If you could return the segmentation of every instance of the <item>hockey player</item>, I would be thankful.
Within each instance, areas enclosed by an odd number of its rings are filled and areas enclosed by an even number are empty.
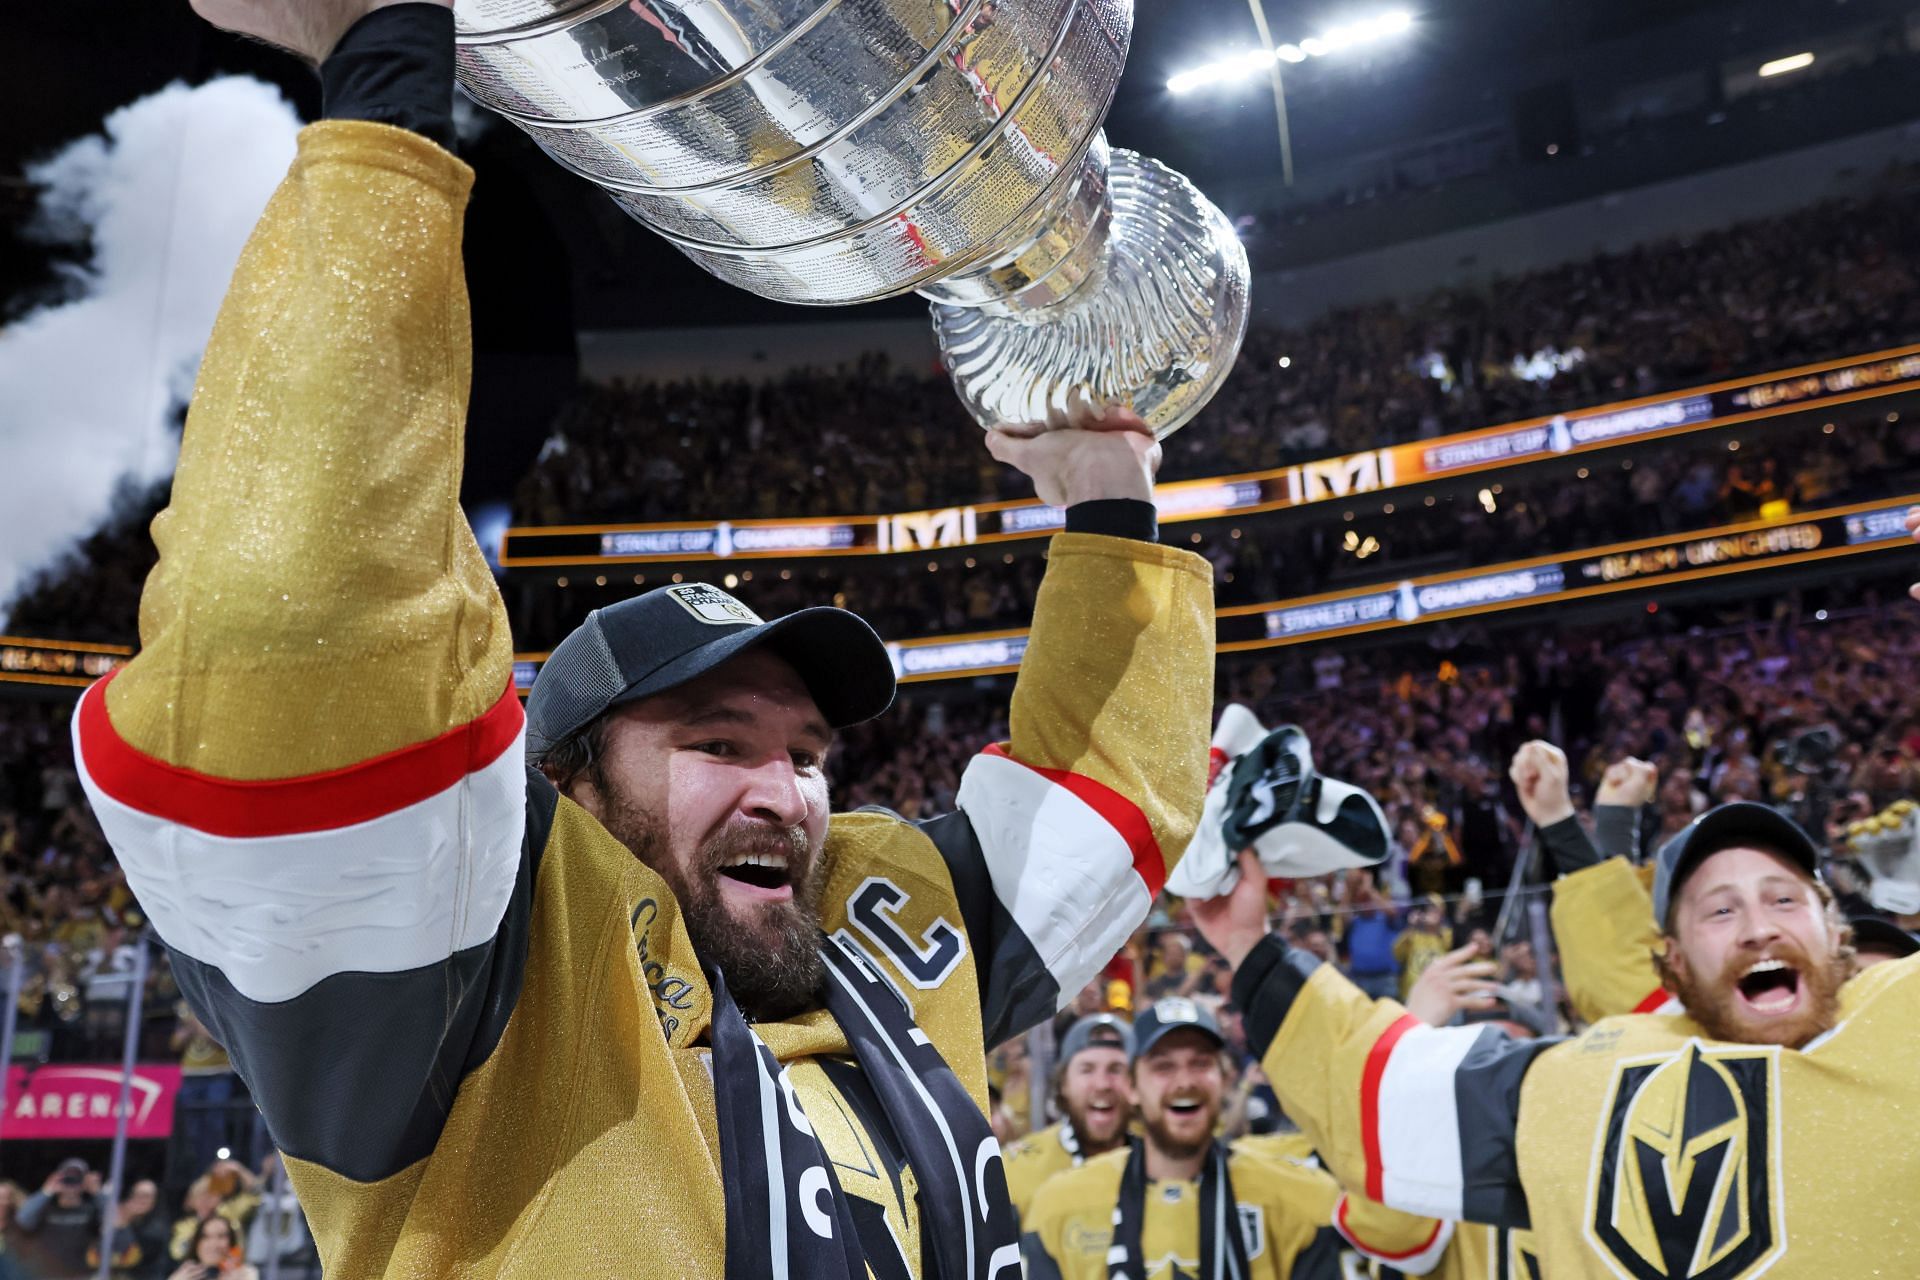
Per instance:
[[[1023,1219],[1038,1189],[1053,1176],[1124,1144],[1133,1112],[1127,1070],[1133,1044],[1130,1024],[1112,1014],[1095,1014],[1074,1021],[1061,1041],[1054,1096],[1065,1117],[1059,1122],[1025,1137],[1004,1151],[1008,1191],[1016,1214]]]
[[[1389,1258],[1410,1274],[1422,1274],[1446,1248],[1447,1225],[1345,1197],[1326,1172],[1221,1143],[1215,1136],[1225,1090],[1224,1040],[1211,1014],[1187,997],[1165,997],[1135,1021],[1135,1051],[1131,1071],[1142,1134],[1128,1144],[1047,1181],[1023,1221],[1023,1251],[1029,1280],[1342,1280],[1364,1255]]]
[[[1793,822],[1757,804],[1726,804],[1701,816],[1657,854],[1652,898],[1662,980],[1684,1011],[1608,1018],[1576,1038],[1514,1042],[1491,1027],[1423,1028],[1391,1002],[1369,1000],[1337,973],[1265,935],[1265,899],[1244,890],[1195,906],[1197,923],[1236,966],[1235,997],[1284,1103],[1343,1181],[1404,1210],[1531,1229],[1542,1274],[1552,1277],[1805,1280],[1842,1274],[1920,1275],[1920,1245],[1903,1233],[1862,1231],[1860,1207],[1905,1202],[1920,1175],[1920,1115],[1909,1065],[1920,1006],[1920,956],[1877,965],[1854,978],[1845,929],[1815,874],[1817,850]],[[1872,1132],[1876,1158],[1835,1169],[1830,1153]]]
[[[1006,742],[971,762],[953,815],[917,824],[879,813],[829,815],[823,760],[834,730],[880,713],[892,696],[891,666],[874,633],[850,613],[811,609],[767,624],[723,591],[689,583],[602,610],[557,649],[523,711],[513,689],[505,609],[457,503],[470,348],[459,238],[471,174],[448,150],[455,27],[447,5],[337,0],[196,0],[203,14],[321,63],[327,104],[244,253],[205,358],[142,610],[142,655],[81,702],[75,744],[91,800],[195,1010],[230,1051],[287,1163],[330,1277],[966,1278],[1013,1275],[1018,1239],[985,1106],[984,1046],[1054,1013],[1138,926],[1202,807],[1212,670],[1211,569],[1201,557],[1156,544],[1150,493],[1159,450],[1135,418],[987,441],[1069,514],[1038,597]]]

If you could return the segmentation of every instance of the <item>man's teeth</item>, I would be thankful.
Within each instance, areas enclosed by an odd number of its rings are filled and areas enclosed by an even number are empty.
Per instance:
[[[1757,962],[1747,970],[1743,976],[1750,976],[1754,974],[1786,969],[1790,967],[1783,961],[1773,958],[1769,958]]]
[[[784,854],[772,853],[751,853],[727,865],[731,867],[761,867],[783,871],[788,868],[788,859]]]

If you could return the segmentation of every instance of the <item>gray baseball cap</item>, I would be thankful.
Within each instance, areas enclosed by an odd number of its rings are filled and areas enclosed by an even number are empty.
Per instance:
[[[1742,801],[1723,804],[1705,812],[1663,845],[1656,856],[1652,893],[1655,924],[1666,930],[1672,901],[1684,881],[1705,857],[1725,849],[1743,847],[1765,850],[1787,858],[1814,879],[1818,878],[1819,850],[1809,835],[1788,817],[1763,804]]]
[[[656,589],[593,612],[555,648],[540,670],[527,699],[527,756],[533,761],[609,709],[670,690],[697,677],[755,646],[765,645],[793,666],[828,723],[836,729],[879,716],[893,702],[896,678],[885,645],[867,622],[849,611],[831,607],[806,608],[768,623],[726,591],[703,583],[685,583]]]
[[[1058,1059],[1062,1069],[1079,1053],[1089,1048],[1106,1046],[1117,1047],[1130,1059],[1133,1055],[1133,1031],[1128,1022],[1112,1014],[1103,1013],[1086,1016],[1073,1023],[1062,1038]]]
[[[1197,1029],[1224,1049],[1226,1041],[1214,1016],[1195,1000],[1182,996],[1167,996],[1157,1001],[1136,1019],[1133,1027],[1134,1049],[1131,1058],[1136,1061],[1147,1054],[1165,1036],[1181,1029]]]

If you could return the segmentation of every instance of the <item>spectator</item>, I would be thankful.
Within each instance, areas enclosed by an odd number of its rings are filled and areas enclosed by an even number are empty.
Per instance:
[[[199,1220],[189,1240],[186,1257],[172,1273],[168,1280],[258,1280],[258,1271],[240,1258],[236,1228],[232,1222],[218,1214]]]
[[[1412,987],[1429,964],[1452,949],[1452,934],[1446,923],[1446,902],[1438,894],[1432,894],[1410,906],[1407,912],[1407,927],[1393,943],[1392,955],[1399,968],[1399,997],[1404,1004]]]
[[[88,1252],[98,1250],[102,1224],[101,1175],[89,1169],[84,1159],[64,1159],[39,1190],[21,1205],[13,1221],[21,1260],[29,1274],[49,1280],[76,1280],[93,1274]]]
[[[136,1251],[126,1256],[125,1265],[119,1269],[127,1280],[164,1280],[172,1265],[170,1250],[172,1224],[160,1203],[158,1185],[152,1179],[141,1179],[134,1182],[117,1210],[116,1222]]]
[[[1350,878],[1354,914],[1347,928],[1346,944],[1348,974],[1361,989],[1377,997],[1395,997],[1398,993],[1398,964],[1395,954],[1395,943],[1400,931],[1389,908],[1369,875],[1360,871]]]

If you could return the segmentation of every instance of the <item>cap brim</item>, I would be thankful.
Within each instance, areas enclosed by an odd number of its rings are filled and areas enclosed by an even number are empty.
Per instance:
[[[877,633],[859,615],[837,608],[825,606],[801,610],[770,622],[730,633],[678,657],[621,692],[608,703],[609,709],[669,691],[712,670],[748,650],[764,644],[793,666],[831,727],[837,729],[867,721],[885,712],[894,698],[896,683],[891,660]]]
[[[1868,949],[1889,954],[1897,958],[1903,958],[1920,953],[1920,939],[1890,921],[1874,916],[1859,916],[1848,919],[1856,949]]]
[[[1201,1023],[1193,1022],[1173,1022],[1154,1027],[1146,1038],[1138,1040],[1130,1061],[1136,1061],[1145,1056],[1166,1036],[1180,1031],[1189,1030],[1197,1032],[1209,1038],[1220,1048],[1224,1049],[1227,1043],[1222,1033]]]
[[[1769,807],[1755,802],[1742,801],[1724,804],[1697,819],[1685,835],[1686,843],[1671,871],[1664,902],[1656,903],[1662,928],[1683,883],[1704,858],[1726,849],[1746,847],[1769,851],[1787,858],[1812,878],[1818,878],[1820,851],[1809,836],[1795,822]]]

